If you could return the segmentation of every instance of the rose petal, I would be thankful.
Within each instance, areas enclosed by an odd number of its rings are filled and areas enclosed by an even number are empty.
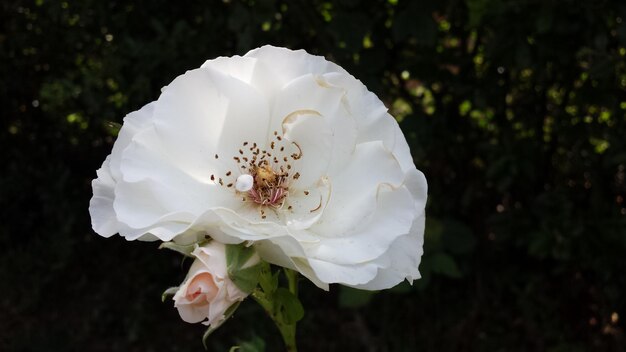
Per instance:
[[[267,136],[269,113],[267,102],[257,90],[241,81],[209,67],[190,71],[174,80],[162,93],[155,108],[153,121],[164,148],[181,160],[186,167],[186,172],[196,175],[206,174],[215,171],[221,171],[225,173],[227,168],[237,169],[231,157],[237,155],[243,141],[263,143]],[[224,164],[221,168],[213,164]],[[215,159],[216,154],[223,159]]]
[[[391,243],[401,236],[408,233],[415,215],[414,203],[409,191],[404,186],[394,190],[387,186],[381,186],[377,199],[377,208],[370,218],[364,221],[352,231],[341,237],[331,238],[324,238],[315,248],[308,251],[310,257],[339,264],[359,264],[374,260],[379,257],[388,250]]]
[[[209,272],[205,272],[196,275],[191,279],[188,288],[187,296],[195,297],[194,298],[191,303],[195,303],[199,302],[203,300],[210,301],[214,299],[217,295],[218,289],[214,281],[213,275]]]
[[[128,114],[124,119],[123,125],[119,132],[111,153],[111,174],[116,181],[121,179],[122,177],[120,169],[122,154],[137,133],[150,126],[155,105],[155,101],[144,106],[139,110]]]
[[[227,275],[227,269],[225,255],[225,246],[219,242],[215,242],[208,246],[199,247],[195,249],[192,253],[206,268],[210,268],[212,272],[216,279],[224,279]]]
[[[244,57],[249,58],[255,58],[269,73],[270,81],[275,83],[277,86],[282,87],[293,80],[304,75],[311,74],[317,75],[329,72],[338,72],[345,73],[344,69],[337,65],[324,59],[324,57],[311,55],[303,50],[293,50],[267,45],[248,52]],[[267,82],[263,80],[257,88],[261,90],[265,88]]]
[[[282,121],[282,128],[287,139],[298,144],[302,152],[302,158],[293,163],[301,174],[301,179],[295,182],[294,187],[305,187],[323,176],[320,171],[324,172],[330,168],[334,170],[345,163],[354,149],[356,138],[355,123],[344,105],[344,90],[327,84],[322,76],[316,76],[309,74],[295,79],[282,89],[276,98],[272,112],[272,127]],[[324,120],[312,119],[314,115],[320,116]],[[304,123],[303,127],[310,128],[298,128],[299,123]],[[295,125],[289,130],[290,123]]]
[[[110,171],[110,155],[105,160],[101,168],[97,172],[97,178],[93,180],[92,184],[93,192],[93,196],[90,201],[89,210],[94,231],[104,237],[109,237],[117,233],[120,226],[113,208],[115,180],[113,178]]]
[[[381,259],[386,259],[390,261],[390,265],[379,267],[376,277],[370,281],[359,285],[352,285],[353,287],[368,290],[378,290],[390,288],[395,286],[406,279],[411,283],[415,280],[421,277],[418,269],[423,251],[423,235],[425,220],[424,213],[414,221],[410,234],[397,238],[392,244],[389,249]]]
[[[340,265],[335,263],[308,258],[308,262],[315,274],[319,279],[321,281],[327,283],[340,283],[348,285],[356,285],[366,283],[374,278],[378,269],[378,265],[375,263],[365,263],[357,265]]]
[[[357,225],[363,223],[365,219],[373,213],[376,208],[376,195],[379,185],[385,183],[397,186],[402,184],[404,176],[399,167],[396,159],[383,146],[381,142],[368,142],[357,146],[351,160],[340,173],[329,176],[333,186],[331,199],[320,221],[312,227],[311,231],[330,238],[344,235],[355,229]]]
[[[255,242],[254,247],[262,258],[270,263],[297,271],[304,276],[321,289],[328,291],[329,287],[328,282],[321,281],[313,270],[304,256],[301,244],[294,238],[287,236],[275,238],[271,241],[267,240]]]
[[[349,75],[344,75],[336,73],[328,73],[323,76],[329,83],[335,86],[340,87],[346,92],[345,101],[351,114],[354,118],[358,132],[358,138],[356,143],[362,143],[370,141],[382,141],[385,147],[392,152],[397,159],[404,171],[415,169],[409,147],[396,121],[391,115],[387,113],[387,109],[377,96],[368,90],[360,81]]]
[[[289,184],[290,191],[303,190],[319,180],[321,177],[325,176],[329,163],[332,145],[332,130],[323,117],[318,112],[307,110],[298,110],[286,116],[283,122],[282,127],[285,139],[294,143],[294,146],[288,150],[294,154],[301,154],[301,158],[293,161],[291,155],[286,155],[290,164],[294,166],[290,172],[292,176],[297,172],[300,176]],[[316,131],[316,133],[311,133],[311,131]]]
[[[284,222],[290,231],[309,229],[313,224],[317,223],[322,216],[331,197],[331,184],[324,176],[313,188],[306,190],[299,190],[295,189],[290,192],[289,196],[286,200],[286,211],[283,212],[284,216]]]

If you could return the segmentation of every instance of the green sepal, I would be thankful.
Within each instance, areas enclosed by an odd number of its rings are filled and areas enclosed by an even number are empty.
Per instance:
[[[234,268],[239,269],[245,266],[245,265],[251,257],[255,255],[255,250],[250,246],[246,246],[243,244],[230,244],[226,246],[226,260],[228,268]]]
[[[270,265],[268,263],[264,262],[261,267],[259,279],[259,284],[265,296],[269,297],[273,295],[277,288],[279,284],[279,279],[280,271],[275,271],[277,272],[272,273]]]
[[[279,287],[276,291],[273,296],[275,315],[286,324],[294,324],[303,318],[304,314],[304,309],[299,299],[294,294],[284,287]]]
[[[230,278],[236,286],[244,292],[248,293],[252,292],[259,282],[259,277],[262,267],[261,262],[255,264],[251,266],[246,266],[251,258],[256,254],[254,248],[240,244],[236,245],[226,245],[226,259],[228,274]]]
[[[297,297],[298,293],[297,283],[298,277],[298,273],[290,270],[284,270],[288,283],[289,289],[282,287],[279,288],[279,277],[281,270],[277,270],[273,272],[268,262],[262,262],[261,272],[259,282],[259,286],[251,293],[251,297],[258,303],[259,303],[274,322],[281,334],[286,347],[288,351],[297,351],[295,338],[296,330],[296,322],[302,319],[304,315],[304,310],[302,305]]]
[[[259,264],[254,265],[254,266],[238,270],[233,272],[229,268],[229,276],[235,285],[241,290],[246,293],[252,292],[256,287],[259,281],[259,275],[261,271],[261,265]]]
[[[206,350],[208,350],[207,341],[208,337],[227,320],[231,317],[239,306],[241,302],[240,301],[235,303],[228,308],[224,314],[224,318],[220,324],[216,326],[209,326],[205,332],[202,338],[202,342],[205,349]]]
[[[184,245],[177,244],[174,242],[163,242],[159,247],[159,249],[167,249],[172,250],[184,255],[184,256],[193,258],[192,252],[193,252],[196,247],[196,244]]]
[[[235,351],[244,352],[265,352],[266,348],[266,345],[264,340],[257,336],[253,336],[252,340],[246,341],[238,341],[239,345],[232,346],[228,352],[237,352]]]
[[[173,296],[178,291],[179,287],[170,287],[163,292],[161,297],[162,299],[162,303],[163,301],[164,303],[168,296]]]

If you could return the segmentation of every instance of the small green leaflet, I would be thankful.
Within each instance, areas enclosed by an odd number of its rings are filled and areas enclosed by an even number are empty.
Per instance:
[[[241,243],[237,245],[226,245],[226,258],[228,273],[230,278],[238,288],[247,293],[252,292],[256,287],[259,281],[259,277],[262,266],[260,262],[251,266],[246,266],[248,262],[255,254],[255,250],[251,247],[247,247]]]

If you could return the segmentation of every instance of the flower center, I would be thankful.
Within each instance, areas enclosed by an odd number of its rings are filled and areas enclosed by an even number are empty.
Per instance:
[[[302,157],[302,150],[296,142],[287,141],[280,136],[276,130],[269,144],[269,149],[261,149],[256,142],[251,143],[247,141],[242,142],[242,147],[233,158],[238,167],[236,180],[231,170],[227,171],[224,178],[211,175],[211,181],[221,186],[234,187],[236,192],[242,197],[242,201],[249,202],[263,207],[282,208],[289,193],[289,184],[300,177],[300,173],[293,170],[292,162]],[[261,210],[262,218],[265,218],[264,211]],[[216,153],[215,158],[220,158]]]

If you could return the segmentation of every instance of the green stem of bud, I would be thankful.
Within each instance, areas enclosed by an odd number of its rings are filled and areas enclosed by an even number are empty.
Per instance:
[[[285,268],[283,269],[288,281],[288,286],[291,293],[296,297],[298,297],[298,272],[291,269]]]
[[[284,300],[282,303],[279,297],[285,297],[276,294],[278,283],[277,276],[273,275],[268,264],[261,272],[261,281],[269,282],[273,282],[273,285],[266,285],[265,289],[258,287],[251,293],[252,298],[263,307],[264,310],[273,321],[279,330],[284,341],[287,352],[297,352],[296,337],[296,328],[297,320],[301,319],[302,314],[298,314],[297,319],[285,318],[291,314],[286,315],[283,309],[290,309],[291,305],[285,305]],[[300,311],[302,308],[297,298],[298,290],[297,282],[298,278],[298,272],[288,269],[283,269],[287,280],[289,290],[297,302]],[[279,291],[285,289],[277,289]]]

